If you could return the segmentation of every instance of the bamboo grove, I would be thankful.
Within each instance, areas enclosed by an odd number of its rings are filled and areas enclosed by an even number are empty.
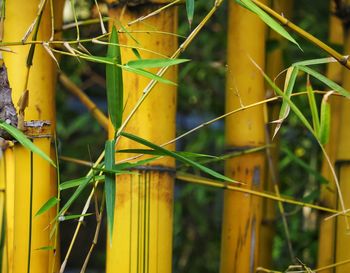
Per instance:
[[[0,22],[0,157],[0,272],[68,272],[79,262],[79,272],[88,272],[97,262],[96,252],[102,253],[103,272],[113,273],[142,272],[152,273],[193,272],[189,264],[195,259],[220,273],[287,272],[323,272],[344,273],[350,271],[349,232],[350,187],[347,182],[350,174],[349,117],[350,62],[347,54],[350,48],[349,19],[350,4],[347,0],[326,1],[329,18],[329,38],[326,43],[294,22],[293,14],[302,8],[291,0],[214,0],[204,14],[203,4],[192,0],[118,0],[93,1],[73,0],[2,0]],[[224,80],[215,86],[220,94],[206,100],[212,103],[220,99],[221,114],[209,119],[200,111],[200,123],[190,122],[190,129],[177,130],[181,95],[189,93],[193,82],[191,68],[200,76],[202,72],[197,58],[207,45],[198,45],[201,35],[214,29],[205,42],[209,44],[221,35],[227,45],[223,65],[210,61],[214,69],[221,70]],[[70,96],[85,107],[98,126],[94,132],[89,132],[91,143],[86,144],[90,160],[67,155],[76,142],[68,145],[61,140],[65,134],[82,130],[87,119],[81,118],[79,122],[64,124],[60,106],[56,108],[62,88],[68,92],[63,103],[68,108]],[[193,212],[186,220],[193,223],[192,215],[200,218],[202,224],[185,231],[188,241],[177,255],[179,228],[177,210],[189,211],[204,188],[221,195],[206,208]],[[220,213],[215,235],[221,242],[213,248],[217,258],[206,257],[205,243],[195,257],[191,257],[197,236],[214,215],[215,206]],[[194,151],[180,149],[187,141],[200,147],[199,134],[223,123],[222,141],[216,138],[220,152],[208,146]],[[310,163],[303,160],[302,140],[291,139],[288,133],[297,128],[313,147]],[[313,250],[294,234],[295,229],[308,232],[309,228],[319,233],[317,237],[318,248]],[[104,111],[81,87],[97,84],[103,89]],[[79,83],[76,75],[68,70],[78,65],[81,74],[87,73],[91,77]],[[62,174],[68,168],[75,168],[82,176],[62,179]],[[227,28],[215,22],[219,11],[227,12]],[[312,45],[318,57],[307,59],[303,48]],[[202,106],[193,96],[186,102],[191,116],[193,105]],[[103,143],[96,154],[90,152],[90,147],[101,138]],[[82,16],[82,5],[87,5],[92,11],[89,18]],[[298,53],[298,58],[285,58],[289,47]],[[192,189],[186,204],[182,204],[179,196]],[[288,176],[299,177],[301,181],[291,181],[299,194],[294,194]],[[202,78],[202,86],[211,85],[209,76]],[[84,230],[89,230],[88,236],[81,239]],[[209,132],[205,137],[208,144],[211,137]],[[284,258],[284,265],[275,260]]]

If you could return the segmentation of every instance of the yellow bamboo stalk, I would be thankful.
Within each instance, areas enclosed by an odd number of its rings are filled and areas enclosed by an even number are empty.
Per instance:
[[[258,17],[239,6],[234,2],[230,0],[229,5],[228,48],[228,65],[226,89],[226,113],[245,105],[263,100],[265,96],[264,81],[260,71],[252,64],[251,57],[260,67],[264,68],[265,36],[265,27]],[[224,203],[222,237],[220,273],[226,273],[254,272],[258,261],[262,200],[254,196],[234,192],[224,191]],[[265,145],[264,116],[264,105],[251,109],[246,110],[226,118],[226,144],[229,149],[238,150]],[[261,152],[227,160],[225,166],[226,175],[240,181],[247,183],[244,187],[255,190],[261,190],[263,186],[265,162],[265,155]]]
[[[6,183],[5,160],[3,159],[1,160],[0,161],[0,231],[1,243],[0,248],[1,246],[0,253],[1,251],[2,255],[0,258],[2,262],[1,261],[1,266],[0,268],[1,272],[6,272],[8,267],[7,262],[7,247],[5,239],[6,239],[5,233],[6,231],[6,208],[5,187]]]
[[[263,217],[261,226],[259,266],[268,267],[272,264],[272,255],[273,241],[276,223],[276,203],[267,199],[263,201]],[[266,65],[266,70],[269,77],[273,79],[277,77],[285,68],[283,60],[283,50],[286,41],[278,34],[269,28],[269,40],[279,42],[278,47],[267,54]],[[278,187],[279,175],[278,177],[277,165],[279,157],[279,136],[277,135],[273,141],[273,147],[269,150],[270,152],[266,154],[269,158],[267,163],[272,165],[267,168],[265,189],[271,192],[275,191],[275,187]],[[277,12],[289,18],[291,17],[294,4],[294,1],[275,0],[273,3],[273,9]],[[280,107],[275,100],[268,105],[268,111],[269,121],[278,119]],[[275,83],[283,90],[283,77],[280,76]],[[267,97],[273,96],[274,91],[267,87]],[[273,134],[273,127],[268,133],[267,137],[270,139]]]
[[[52,250],[37,250],[43,247],[54,246],[49,236],[50,232],[50,221],[54,218],[55,208],[39,217],[34,216],[40,207],[51,197],[57,195],[57,185],[55,172],[47,161],[30,152],[19,144],[15,144],[14,147],[5,151],[5,165],[7,176],[6,183],[7,226],[8,272],[51,272],[55,262],[57,263],[59,255]],[[25,121],[47,121],[52,124],[48,129],[46,125],[36,127],[35,131],[43,129],[46,136],[36,132],[32,142],[49,155],[54,155],[54,147],[52,147],[52,136],[55,126],[55,113],[54,94],[56,78],[56,64],[41,46],[37,46],[34,57],[33,64],[28,78],[29,104],[25,111]],[[20,41],[26,31],[37,15],[38,1],[31,1],[20,0],[15,2],[6,1],[6,17],[4,41]],[[12,88],[12,95],[15,106],[24,91],[27,73],[26,62],[29,46],[22,46],[14,49],[16,54],[4,54],[5,63],[8,69],[9,80]],[[46,40],[50,39],[52,31],[49,1],[47,1],[38,34],[38,39]],[[62,5],[64,1],[55,1],[57,21],[61,21]],[[32,197],[32,208],[29,204]]]
[[[350,121],[349,114],[350,116],[350,103],[344,99],[341,102],[341,111],[339,119],[340,120],[339,131],[339,138],[337,142],[336,159],[336,163],[339,170],[340,184],[343,194],[345,205],[346,207],[350,207],[350,189],[348,181],[350,176],[350,166],[349,162],[350,158],[350,142],[349,144],[350,131],[348,125]],[[350,242],[349,230],[346,229],[344,219],[336,219],[336,236],[335,240],[336,244],[335,249],[335,262],[346,260],[350,259],[350,254],[348,250],[348,246]],[[350,51],[350,28],[344,28],[344,50],[347,55]],[[343,75],[343,88],[350,89],[350,73],[348,70],[344,70]],[[350,264],[345,264],[336,268],[336,273],[344,273],[350,271]]]
[[[118,176],[117,181],[115,219],[112,243],[107,242],[107,273],[148,272],[170,273],[172,266],[172,240],[173,176],[170,171],[174,166],[174,161],[168,158],[156,162],[150,166],[156,169],[141,171],[135,175]],[[175,137],[175,131],[176,87],[168,85],[157,84],[127,125],[124,131],[138,135],[160,145]],[[177,41],[175,36],[153,33],[133,32],[132,36],[145,48],[170,56],[177,50]],[[173,33],[177,33],[177,7],[172,7],[159,14],[148,19],[143,23],[132,24],[128,29],[132,30],[145,30],[150,29]],[[150,80],[127,72],[123,72],[125,106],[124,117],[128,116],[141,96],[143,90]],[[146,5],[130,8],[115,8],[110,11],[110,18],[116,18],[125,26],[130,22],[155,10],[157,5]],[[141,147],[134,142],[121,138],[116,148],[123,149]],[[130,49],[121,47],[122,63],[136,58]],[[118,38],[121,44],[133,45],[137,46],[136,42],[128,35],[124,33]],[[166,78],[176,82],[177,78],[176,68],[171,68],[164,74]],[[118,161],[133,156],[129,154],[117,154]],[[156,56],[148,52],[140,52],[143,58],[151,58]],[[174,145],[169,145],[168,149],[174,149]],[[110,137],[115,133],[111,128]]]
[[[336,219],[323,220],[329,215],[323,213],[320,217],[320,222],[318,260],[318,267],[323,267],[334,263],[335,233],[335,225]],[[331,116],[332,120],[331,125],[331,130],[330,141],[326,146],[326,150],[332,164],[335,167],[336,156],[338,143],[340,124],[340,118],[342,106],[342,98],[332,96],[330,97],[331,111]],[[322,175],[329,180],[329,184],[321,186],[321,203],[329,207],[335,208],[337,200],[334,179],[328,163],[325,160],[322,165]],[[330,30],[329,35],[329,39],[332,44],[343,44],[343,30],[341,20],[334,15],[334,2],[331,0],[331,13],[329,27]],[[329,63],[327,71],[327,77],[341,84],[343,69],[336,63]],[[332,268],[324,269],[324,273],[330,273],[334,272]]]

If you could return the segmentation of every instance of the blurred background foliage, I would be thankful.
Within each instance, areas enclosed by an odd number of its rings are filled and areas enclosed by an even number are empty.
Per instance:
[[[225,94],[227,10],[227,0],[205,27],[182,57],[191,59],[192,61],[179,67],[178,111],[177,116],[177,133],[180,134],[208,120],[224,113]],[[222,205],[223,195],[221,190],[177,182],[175,190],[174,219],[174,250],[173,263],[174,273],[218,272],[219,265]],[[320,179],[312,175],[298,162],[303,161],[312,169],[319,170],[321,163],[320,151],[310,133],[301,125],[296,116],[291,114],[280,131],[282,148],[279,165],[281,193],[310,202],[317,202],[319,195]],[[60,85],[57,86],[57,128],[60,155],[68,156],[93,162],[103,149],[106,133],[89,114],[83,105]],[[312,211],[289,205],[285,207],[291,235],[291,240],[296,256],[310,267],[315,267],[317,248],[317,215]],[[63,56],[61,60],[61,68],[106,114],[105,66]],[[318,1],[296,0],[292,20],[304,29],[322,40],[327,42],[329,15],[329,1]],[[203,129],[177,143],[177,149],[215,155],[225,154],[223,120]],[[303,48],[303,52],[291,44],[278,45],[273,41],[267,41],[267,49],[271,51],[280,46],[284,47],[284,58],[286,66],[298,61],[315,58],[325,57],[325,54],[311,44],[295,37]],[[86,218],[69,264],[70,268],[80,268],[94,234],[95,224],[94,215]],[[273,256],[274,263],[271,268],[285,270],[292,262],[289,258],[287,245],[280,216],[277,211],[276,227],[277,231],[274,241]],[[61,182],[85,175],[88,169],[76,164],[61,161]],[[104,272],[105,231],[100,237],[97,248],[94,252],[89,266],[98,272]],[[79,19],[85,19],[96,16],[93,1],[75,0]],[[62,222],[61,232],[62,242],[62,253],[64,254],[71,239],[76,222]],[[201,20],[213,5],[213,1],[196,1],[193,27]],[[185,5],[180,5],[179,10],[179,34],[186,35],[190,32],[186,17]],[[100,35],[100,28],[97,24],[81,27],[81,37],[92,37]],[[94,44],[86,44],[87,49],[95,55],[106,55],[106,47]],[[301,96],[294,99],[311,121],[307,99]],[[76,36],[74,28],[63,31],[64,38],[74,40]],[[83,203],[76,202],[69,212],[76,215],[81,210]],[[65,11],[65,23],[71,23],[73,18],[68,5]],[[301,77],[296,90],[305,90],[306,77]],[[210,166],[223,173],[223,162]],[[72,192],[67,190],[62,194],[63,203]],[[316,80],[312,82],[314,89],[323,88]],[[323,74],[326,67],[318,67]],[[100,7],[105,11],[104,3]]]

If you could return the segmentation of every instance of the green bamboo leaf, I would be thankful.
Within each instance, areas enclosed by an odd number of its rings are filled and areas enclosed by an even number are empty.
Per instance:
[[[142,69],[131,67],[127,65],[123,65],[122,68],[123,69],[129,72],[137,74],[159,82],[167,84],[174,85],[176,86],[177,84],[171,81],[161,77],[148,71]]]
[[[134,41],[137,45],[141,45],[141,44],[132,34],[128,29],[124,27],[124,26],[121,22],[114,18],[113,22],[114,21],[117,25],[118,24],[122,30],[122,32],[123,32]]]
[[[118,150],[115,152],[120,153],[128,153],[141,154],[154,155],[158,155],[160,156],[165,154],[163,152],[149,149],[124,149],[122,150]],[[175,153],[182,155],[186,157],[199,158],[219,158],[216,156],[209,155],[205,154],[197,153],[190,152],[178,151]]]
[[[320,143],[324,145],[328,142],[330,133],[331,113],[330,104],[328,101],[329,96],[334,92],[330,91],[323,97],[321,105],[320,124],[319,131],[316,132],[318,132],[318,136]]]
[[[235,0],[238,4],[246,8],[260,17],[261,20],[263,21],[271,28],[283,37],[285,38],[296,45],[301,49],[301,48],[294,38],[276,21],[271,17],[264,11],[253,3],[251,0]]]
[[[87,176],[80,184],[73,194],[72,194],[68,200],[61,209],[60,211],[55,218],[56,219],[57,219],[62,216],[63,213],[67,210],[68,210],[72,203],[79,197],[82,192],[91,181],[92,181],[93,177],[94,176]]]
[[[134,60],[130,61],[126,64],[127,66],[139,69],[152,68],[165,67],[175,65],[189,61],[189,59],[140,59],[138,60]]]
[[[142,59],[140,54],[138,50],[136,48],[132,48],[132,51],[134,54],[139,60]]]
[[[81,53],[76,57],[95,63],[100,63],[105,64],[116,65],[116,63],[114,59],[106,56],[99,56],[89,55]]]
[[[106,203],[107,219],[108,229],[110,237],[110,240],[112,240],[113,233],[114,215],[115,200],[116,188],[115,174],[107,173],[105,175],[105,189]],[[113,168],[115,164],[115,140],[107,140],[105,144],[105,165],[106,169],[113,169]]]
[[[289,97],[277,86],[266,74],[253,60],[251,60],[253,63],[261,73],[267,82],[274,90],[277,94],[278,95],[282,97],[289,105],[290,108],[295,114],[306,128],[315,136],[315,133],[311,125],[306,118],[302,113],[298,107],[291,101],[290,97]]]
[[[59,221],[61,222],[69,220],[77,219],[77,218],[89,216],[94,215],[94,213],[85,213],[87,214],[71,215],[66,215],[59,217]]]
[[[322,64],[326,64],[334,62],[338,62],[337,61],[335,58],[331,57],[326,57],[328,58],[322,58],[307,60],[294,63],[292,66],[306,66]]]
[[[285,88],[284,86],[285,91],[284,93],[286,98],[290,99],[292,94],[292,93],[298,73],[298,68],[296,67],[289,67],[287,71],[285,82]],[[281,107],[279,115],[279,119],[275,121],[272,122],[277,124],[274,131],[273,138],[276,136],[283,122],[288,116],[290,110],[290,106],[288,101],[283,98],[283,101]]]
[[[39,209],[35,215],[36,216],[38,216],[44,213],[49,210],[57,204],[59,203],[59,199],[57,197],[53,197],[51,198]]]
[[[0,120],[0,128],[1,128],[5,130],[22,145],[34,153],[35,153],[47,161],[53,166],[56,167],[56,165],[50,157],[43,152],[43,151],[33,144],[33,142],[28,139],[26,135],[16,128],[10,125],[5,122]]]
[[[144,139],[134,135],[128,133],[122,132],[119,134],[134,141],[144,145],[150,148],[163,153],[163,154],[174,158],[178,160],[202,171],[218,179],[230,182],[238,183],[240,183],[227,177],[196,162],[175,152],[170,151],[150,142]]]
[[[298,68],[308,74],[309,74],[325,84],[330,88],[335,91],[344,96],[348,98],[350,98],[350,93],[339,85],[321,74],[318,72],[308,67],[304,66],[298,66]]]
[[[187,18],[191,29],[191,26],[192,24],[194,13],[195,4],[194,6],[194,0],[186,0],[186,4]]]
[[[119,170],[129,169],[141,166],[149,163],[155,160],[161,158],[158,156],[156,157],[154,157],[137,161],[137,162],[132,163],[128,162],[120,163],[114,165],[114,169],[121,171]]]
[[[86,179],[86,177],[82,177],[80,178],[79,178],[63,182],[59,185],[59,190],[61,191],[72,188],[77,187],[83,183]],[[93,181],[92,178],[90,182],[97,181],[101,181],[105,179],[106,178],[103,175],[99,176],[95,176]]]
[[[320,124],[318,111],[314,93],[308,76],[306,86],[309,104],[311,112],[313,124],[314,131],[317,132],[319,131]]]
[[[115,26],[113,26],[110,38],[110,43],[113,43],[108,45],[107,56],[108,58],[112,58],[114,62],[118,65],[114,65],[106,64],[106,77],[107,99],[108,111],[110,119],[114,127],[115,131],[117,131],[121,125],[122,121],[123,105],[123,86],[122,71],[120,66],[117,66],[121,65],[121,58],[120,49],[118,45],[118,34]]]
[[[47,251],[53,250],[56,249],[52,246],[46,246],[38,248],[34,249],[36,250],[38,250]]]

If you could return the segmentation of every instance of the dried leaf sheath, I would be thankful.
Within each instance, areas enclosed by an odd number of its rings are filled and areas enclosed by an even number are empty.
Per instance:
[[[15,127],[17,127],[18,119],[16,111],[11,97],[12,91],[9,84],[7,70],[5,64],[3,64],[0,68],[0,120],[1,120]],[[2,129],[0,129],[0,137],[4,138],[5,139],[12,139],[11,135],[6,131]]]

